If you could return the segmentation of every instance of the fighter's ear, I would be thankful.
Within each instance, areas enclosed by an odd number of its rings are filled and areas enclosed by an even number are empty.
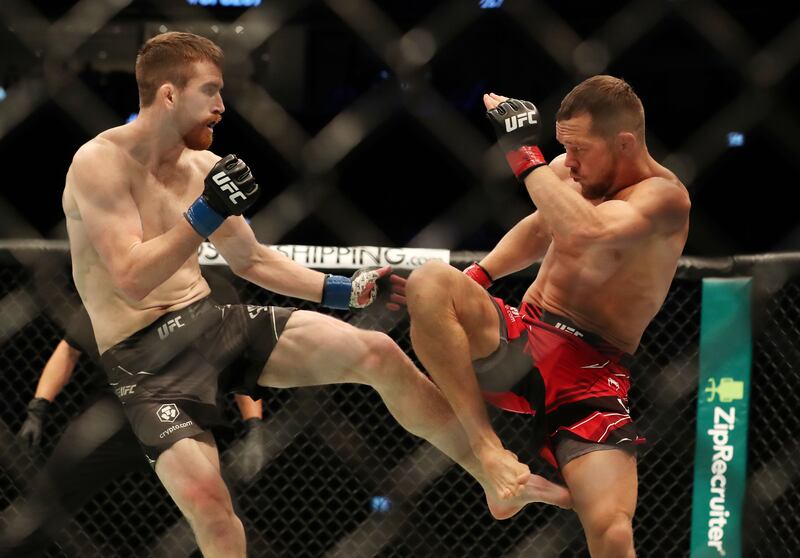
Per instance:
[[[638,141],[635,135],[632,132],[622,131],[617,133],[615,140],[615,145],[621,154],[626,155],[633,155],[635,152],[638,145]]]
[[[177,89],[170,81],[164,83],[158,88],[156,96],[158,100],[162,102],[167,108],[171,108],[174,106]]]

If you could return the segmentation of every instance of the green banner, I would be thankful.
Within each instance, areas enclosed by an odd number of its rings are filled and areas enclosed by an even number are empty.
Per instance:
[[[692,515],[691,558],[741,558],[741,520],[746,481],[748,414],[752,350],[750,305],[751,279],[703,279],[700,339],[700,363]]]

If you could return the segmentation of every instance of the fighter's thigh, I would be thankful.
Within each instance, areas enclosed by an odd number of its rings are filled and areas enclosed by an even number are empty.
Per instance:
[[[595,530],[601,531],[612,522],[622,517],[632,519],[636,507],[638,488],[638,482],[635,455],[620,449],[589,452],[570,461],[562,469],[563,476],[572,495],[575,510],[587,531]]]
[[[389,354],[402,358],[402,352],[387,335],[378,332],[360,329],[327,315],[309,311],[295,311],[289,319],[258,381],[259,385],[273,387],[294,387],[349,382],[360,382],[358,370],[363,369],[367,360]]]
[[[181,439],[160,454],[156,462],[155,471],[166,489],[183,513],[189,516],[211,506],[232,508],[229,493],[220,472],[217,448],[212,435],[206,432],[195,437]]]
[[[442,262],[432,261],[413,272],[409,278],[408,303],[412,328],[421,325],[421,320],[429,321],[429,326],[437,327],[440,320],[452,318],[457,321],[469,340],[471,356],[475,359],[487,356],[496,350],[499,342],[500,318],[491,298],[485,290],[473,280],[455,268]]]
[[[484,358],[495,351],[500,341],[500,317],[493,300],[483,288],[463,274],[459,274],[459,279],[455,293],[455,308],[458,319],[470,342],[471,355],[473,359]]]

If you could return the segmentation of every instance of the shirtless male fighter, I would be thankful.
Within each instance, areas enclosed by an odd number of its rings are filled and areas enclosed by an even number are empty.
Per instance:
[[[532,500],[569,505],[569,492],[539,477],[524,475],[516,495],[500,493],[475,458],[462,428],[439,391],[386,334],[358,329],[327,315],[285,308],[215,304],[199,268],[195,251],[207,236],[237,275],[271,291],[342,309],[367,306],[375,297],[377,283],[391,268],[359,272],[352,279],[309,270],[259,243],[241,214],[252,204],[259,189],[248,167],[232,154],[221,159],[207,150],[223,111],[222,50],[209,40],[189,33],[164,33],[145,42],[136,60],[136,76],[140,97],[140,116],[129,124],[103,132],[77,150],[67,175],[63,203],[67,221],[75,284],[91,318],[103,365],[123,404],[125,412],[158,477],[190,523],[204,556],[244,557],[245,536],[220,473],[217,447],[204,425],[214,419],[216,386],[260,398],[261,386],[292,387],[349,382],[373,385],[393,415],[409,431],[426,439],[464,467],[485,488],[491,512],[497,517],[508,517]]]
[[[430,262],[412,273],[406,285],[414,350],[451,405],[466,430],[472,449],[496,483],[514,492],[517,477],[529,469],[503,446],[488,419],[484,399],[504,410],[535,414],[541,453],[561,471],[586,534],[592,557],[634,556],[632,523],[637,497],[636,445],[642,442],[628,411],[629,363],[645,329],[665,299],[687,237],[690,203],[687,190],[674,174],[651,158],[645,143],[644,109],[639,98],[625,81],[609,76],[595,76],[580,83],[563,100],[556,117],[556,137],[566,151],[548,165],[537,146],[541,119],[533,104],[487,93],[484,98],[488,116],[515,175],[523,182],[537,210],[514,226],[482,261],[469,266],[463,274],[442,262]],[[543,257],[538,275],[523,297],[519,310],[486,293],[493,280],[521,270]]]

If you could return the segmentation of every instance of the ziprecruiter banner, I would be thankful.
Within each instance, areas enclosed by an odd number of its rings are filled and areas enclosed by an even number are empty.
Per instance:
[[[750,304],[751,279],[703,279],[700,339],[700,361],[692,515],[691,558],[738,558],[742,557],[741,538],[741,521],[746,479],[748,412],[752,350]]]

